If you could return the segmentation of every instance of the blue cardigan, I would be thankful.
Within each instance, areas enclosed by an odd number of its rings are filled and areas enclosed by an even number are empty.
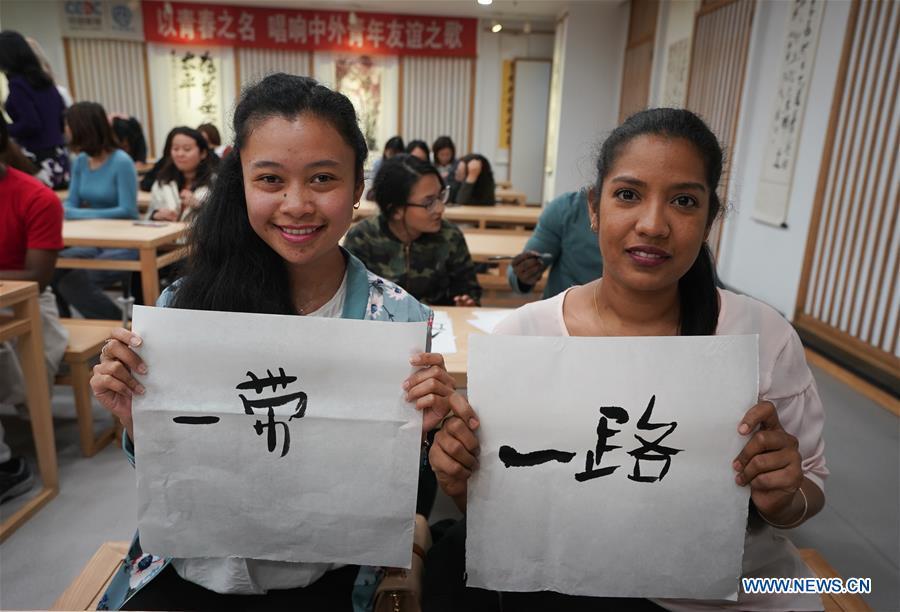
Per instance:
[[[591,229],[586,195],[584,191],[564,193],[547,204],[541,214],[534,232],[525,245],[525,249],[550,254],[553,258],[547,284],[543,293],[543,299],[552,297],[572,286],[585,284],[602,276],[603,266],[597,236]],[[517,293],[529,293],[533,287],[519,283],[511,265],[507,272],[510,285]]]

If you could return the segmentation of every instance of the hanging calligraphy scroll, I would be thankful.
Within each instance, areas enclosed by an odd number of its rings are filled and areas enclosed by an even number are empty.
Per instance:
[[[260,7],[148,1],[142,2],[145,40],[154,42],[322,51],[336,51],[377,55],[418,55],[450,57],[476,57],[477,20],[469,18],[452,18],[433,16],[415,16],[375,13],[264,8]]]
[[[779,73],[780,77],[772,120],[770,125],[758,195],[753,213],[755,219],[780,227],[786,220],[797,151],[825,4],[822,0],[792,0]]]

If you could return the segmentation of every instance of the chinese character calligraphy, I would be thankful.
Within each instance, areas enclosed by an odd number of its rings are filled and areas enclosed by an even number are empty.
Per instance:
[[[273,397],[249,400],[244,394],[239,394],[246,414],[255,415],[254,410],[267,409],[267,422],[265,423],[258,419],[253,427],[258,435],[262,435],[263,431],[267,431],[267,446],[269,452],[274,452],[277,445],[277,427],[281,426],[283,430],[283,440],[281,457],[285,456],[290,448],[290,431],[287,423],[294,418],[300,419],[305,415],[307,404],[307,394],[301,391]],[[279,384],[286,391],[289,384],[297,381],[297,377],[286,375],[283,368],[279,368],[279,375],[275,376],[267,369],[267,378],[259,378],[250,371],[246,372],[249,380],[237,385],[236,390],[253,390],[257,395],[261,395],[266,388],[272,386],[272,393],[277,393]],[[289,404],[296,401],[295,412],[285,421],[276,421],[274,408]]]
[[[664,439],[674,432],[677,426],[676,422],[663,423],[650,421],[656,401],[655,395],[650,399],[646,408],[637,422],[637,430],[643,431],[665,430],[654,439],[649,440],[637,434],[633,437],[641,444],[636,448],[626,453],[635,459],[632,473],[627,476],[632,481],[649,483],[661,481],[668,472],[672,461],[671,457],[683,450],[661,444]],[[608,465],[601,467],[604,455],[611,451],[622,448],[622,445],[609,444],[610,439],[622,431],[609,426],[611,421],[618,425],[625,425],[629,420],[628,412],[623,408],[618,406],[605,406],[600,408],[601,417],[597,426],[597,442],[594,450],[587,450],[584,471],[576,473],[574,477],[578,482],[582,482],[611,475],[621,465]],[[577,453],[552,449],[521,453],[510,446],[504,445],[499,448],[499,458],[507,468],[514,467],[529,467],[554,461],[565,463],[570,463]],[[641,461],[662,464],[657,474],[653,475],[641,471]]]

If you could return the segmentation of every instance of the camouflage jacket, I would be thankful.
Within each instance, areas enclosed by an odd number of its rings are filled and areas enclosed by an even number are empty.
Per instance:
[[[418,300],[431,305],[454,305],[454,296],[469,295],[478,302],[483,293],[476,277],[475,265],[472,260],[463,234],[456,225],[443,219],[439,233],[423,234],[409,245],[404,244],[393,234],[382,214],[359,222],[350,228],[343,246],[361,260],[367,268],[377,275],[397,283]]]

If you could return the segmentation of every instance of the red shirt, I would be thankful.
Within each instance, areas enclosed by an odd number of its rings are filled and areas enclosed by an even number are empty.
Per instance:
[[[58,196],[37,179],[13,168],[7,167],[5,175],[0,180],[0,270],[24,270],[27,249],[59,250],[63,248],[62,234],[63,208]]]

